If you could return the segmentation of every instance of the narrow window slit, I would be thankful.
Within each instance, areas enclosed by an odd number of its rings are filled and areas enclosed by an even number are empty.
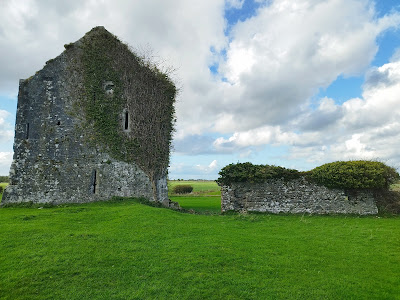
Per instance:
[[[129,129],[129,116],[128,111],[125,111],[125,116],[124,129],[127,130]]]
[[[92,194],[96,194],[97,192],[97,171],[95,170],[93,170],[92,177],[92,181],[91,190]]]
[[[29,133],[30,127],[28,122],[26,125],[26,139],[29,139],[29,137],[30,131]]]

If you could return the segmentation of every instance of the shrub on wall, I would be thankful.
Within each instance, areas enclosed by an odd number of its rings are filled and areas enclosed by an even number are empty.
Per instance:
[[[231,164],[224,167],[219,173],[220,176],[216,182],[220,185],[229,185],[234,182],[246,182],[253,183],[262,182],[269,179],[276,179],[281,178],[289,180],[301,177],[299,171],[292,169],[288,169],[283,167],[267,165],[254,165],[249,162],[244,163]]]
[[[173,188],[173,192],[177,194],[187,194],[192,192],[193,191],[193,187],[190,185],[177,185]]]
[[[247,182],[252,183],[263,182],[269,179],[281,179],[290,180],[304,176],[306,179],[321,185],[331,188],[356,189],[388,189],[390,184],[395,183],[400,177],[394,168],[388,166],[383,163],[374,161],[340,161],[326,164],[309,171],[303,173],[293,169],[288,169],[281,167],[266,165],[254,165],[248,162],[245,163],[231,164],[223,168],[219,173],[220,176],[216,182],[220,185],[229,185],[235,182]]]
[[[389,188],[389,185],[395,182],[399,179],[399,175],[394,168],[388,166],[383,163],[374,161],[338,161],[331,163],[325,164],[312,170],[308,178],[317,183],[332,188],[357,189],[385,189]]]

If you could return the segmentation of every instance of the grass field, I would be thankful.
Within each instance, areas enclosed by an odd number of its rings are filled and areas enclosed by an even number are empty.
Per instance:
[[[400,299],[400,218],[355,217],[337,216],[263,215],[200,215],[186,214],[166,209],[150,207],[133,201],[104,202],[49,208],[0,208],[0,299]]]
[[[168,185],[169,191],[169,198],[174,201],[178,202],[182,208],[195,211],[199,213],[209,213],[213,214],[221,212],[221,195],[220,188],[215,181],[169,181]],[[173,188],[177,185],[191,185],[193,188],[193,192],[189,194],[185,194],[181,195],[173,193]]]
[[[190,185],[194,188],[192,194],[198,196],[219,196],[221,195],[220,188],[215,181],[194,181],[184,180],[178,181],[172,180],[168,182],[168,186],[170,195],[174,196],[173,191],[174,186],[179,185]]]

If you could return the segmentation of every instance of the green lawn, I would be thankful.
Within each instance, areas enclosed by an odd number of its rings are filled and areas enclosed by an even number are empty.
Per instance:
[[[174,201],[178,202],[182,208],[189,210],[193,210],[199,213],[209,213],[213,214],[221,212],[221,195],[220,188],[215,181],[168,181],[169,194],[169,198]],[[173,194],[173,187],[177,185],[191,185],[193,188],[193,192],[189,194]]]
[[[200,213],[208,213],[215,214],[221,212],[221,199],[220,197],[188,196],[170,196],[170,199],[179,203],[182,208],[189,210],[193,210]]]
[[[133,201],[104,202],[49,208],[0,208],[0,299],[400,299],[400,218],[330,216],[268,215],[259,214],[207,215],[186,214],[166,209],[150,207]]]

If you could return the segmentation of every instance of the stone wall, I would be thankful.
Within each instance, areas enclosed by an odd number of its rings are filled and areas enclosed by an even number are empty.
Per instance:
[[[3,195],[2,204],[24,202],[61,204],[59,203],[86,202],[109,199],[113,196],[134,197],[142,197],[169,205],[166,173],[157,175],[156,182],[135,163],[114,159],[108,152],[106,147],[97,143],[96,131],[88,126],[81,106],[81,95],[77,94],[83,81],[83,75],[74,62],[78,59],[81,49],[78,42],[73,50],[64,51],[61,55],[47,62],[44,68],[28,79],[20,81],[14,143],[14,157],[10,172],[10,183]],[[120,128],[124,137],[131,138],[126,132],[126,121],[123,117],[128,111],[132,115],[141,113],[129,107],[121,111]],[[103,84],[105,95],[112,96],[107,84]]]
[[[10,172],[10,184],[7,188],[3,197],[2,204],[13,202],[23,202],[46,203],[85,202],[108,199],[113,196],[138,197],[143,197],[154,200],[152,185],[147,175],[133,163],[127,163],[113,159],[94,144],[87,142],[90,137],[90,131],[82,132],[77,125],[81,120],[71,115],[69,88],[65,86],[68,81],[64,77],[65,73],[63,61],[65,57],[61,56],[49,64],[31,79],[20,81],[14,148],[14,158]],[[168,197],[165,192],[159,198]]]
[[[378,210],[375,202],[373,190],[355,190],[347,191],[339,189],[331,189],[311,183],[303,177],[298,179],[287,181],[280,179],[269,180],[263,183],[233,183],[229,186],[222,186],[221,190],[222,194],[222,200],[221,207],[223,212],[230,211],[244,211],[259,212],[282,213],[301,213],[324,214],[358,214],[362,215],[377,214]]]

